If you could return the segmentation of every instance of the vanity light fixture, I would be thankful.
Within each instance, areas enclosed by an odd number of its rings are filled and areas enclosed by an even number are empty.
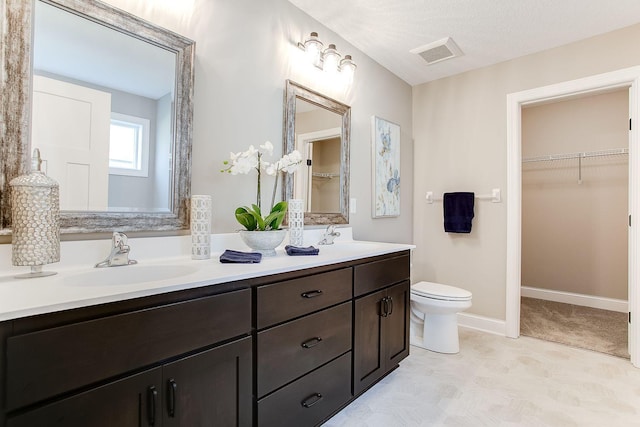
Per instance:
[[[345,55],[343,59],[338,52],[335,44],[329,44],[327,48],[323,50],[324,44],[319,40],[317,32],[311,32],[309,37],[302,43],[298,43],[298,47],[305,52],[311,63],[324,71],[335,73],[339,72],[347,77],[350,82],[356,69],[356,65],[350,55]]]
[[[321,67],[322,53],[323,44],[318,38],[318,34],[315,32],[311,32],[309,38],[303,43],[299,43],[298,46],[305,51],[311,63],[312,63],[316,66]]]

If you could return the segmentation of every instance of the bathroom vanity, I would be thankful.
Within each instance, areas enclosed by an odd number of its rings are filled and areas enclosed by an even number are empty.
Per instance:
[[[122,288],[91,300],[67,302],[66,309],[36,308],[5,314],[0,324],[2,364],[0,388],[2,407],[1,427],[68,426],[194,426],[198,425],[251,426],[314,426],[323,422],[396,367],[409,353],[409,305],[410,245],[351,242],[322,248],[318,257],[288,257],[282,254],[254,265],[223,265],[214,259],[198,264],[198,271],[187,271],[185,276],[155,281],[143,289],[139,283],[111,285]],[[0,281],[0,296],[4,297],[7,286],[39,286],[64,287],[65,279],[84,292],[93,286],[98,293],[108,285],[89,283],[93,273],[82,276],[62,272],[57,279],[46,278],[20,282]],[[111,270],[126,271],[135,265]],[[89,281],[81,287],[78,277]]]

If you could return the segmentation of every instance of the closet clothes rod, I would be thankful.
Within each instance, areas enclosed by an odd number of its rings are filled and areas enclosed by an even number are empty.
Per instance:
[[[502,203],[501,194],[501,189],[497,188],[493,188],[491,194],[481,195],[475,195],[475,199],[482,200],[489,200],[493,203]],[[444,197],[434,197],[433,191],[428,191],[426,194],[426,201],[431,204],[437,201],[442,201]]]
[[[546,161],[564,160],[579,159],[599,157],[630,154],[628,148],[621,148],[617,149],[604,150],[585,152],[581,152],[562,154],[549,155],[526,158],[522,158],[522,163],[528,163]]]
[[[338,173],[329,173],[317,172],[313,172],[312,175],[312,177],[321,178],[327,178],[331,179],[332,178],[336,178],[340,176],[340,174]]]

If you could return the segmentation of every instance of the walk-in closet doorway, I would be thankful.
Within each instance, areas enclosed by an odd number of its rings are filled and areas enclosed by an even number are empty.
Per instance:
[[[629,118],[639,117],[638,92],[640,85],[640,66],[605,74],[507,95],[508,151],[507,240],[506,336],[516,338],[520,335],[520,310],[522,262],[522,108],[581,97],[625,90],[629,95]],[[631,220],[628,230],[628,308],[632,321],[634,312],[640,313],[638,309],[640,303],[637,290],[638,276],[637,262],[639,229],[633,222],[634,216],[640,220],[639,209],[640,198],[638,194],[640,190],[636,177],[639,171],[640,155],[636,149],[638,139],[638,130],[633,128],[629,133],[629,173],[628,210]],[[640,367],[637,348],[640,332],[635,323],[629,322],[629,352],[633,365]]]
[[[522,253],[520,334],[628,358],[628,187],[628,139],[629,99],[627,87],[613,91],[523,107],[521,111],[522,171]]]

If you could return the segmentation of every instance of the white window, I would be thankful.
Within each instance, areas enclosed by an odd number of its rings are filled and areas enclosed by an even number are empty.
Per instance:
[[[125,175],[143,177],[148,177],[149,141],[149,131],[150,121],[147,119],[111,112],[109,156],[109,173],[116,175]]]

